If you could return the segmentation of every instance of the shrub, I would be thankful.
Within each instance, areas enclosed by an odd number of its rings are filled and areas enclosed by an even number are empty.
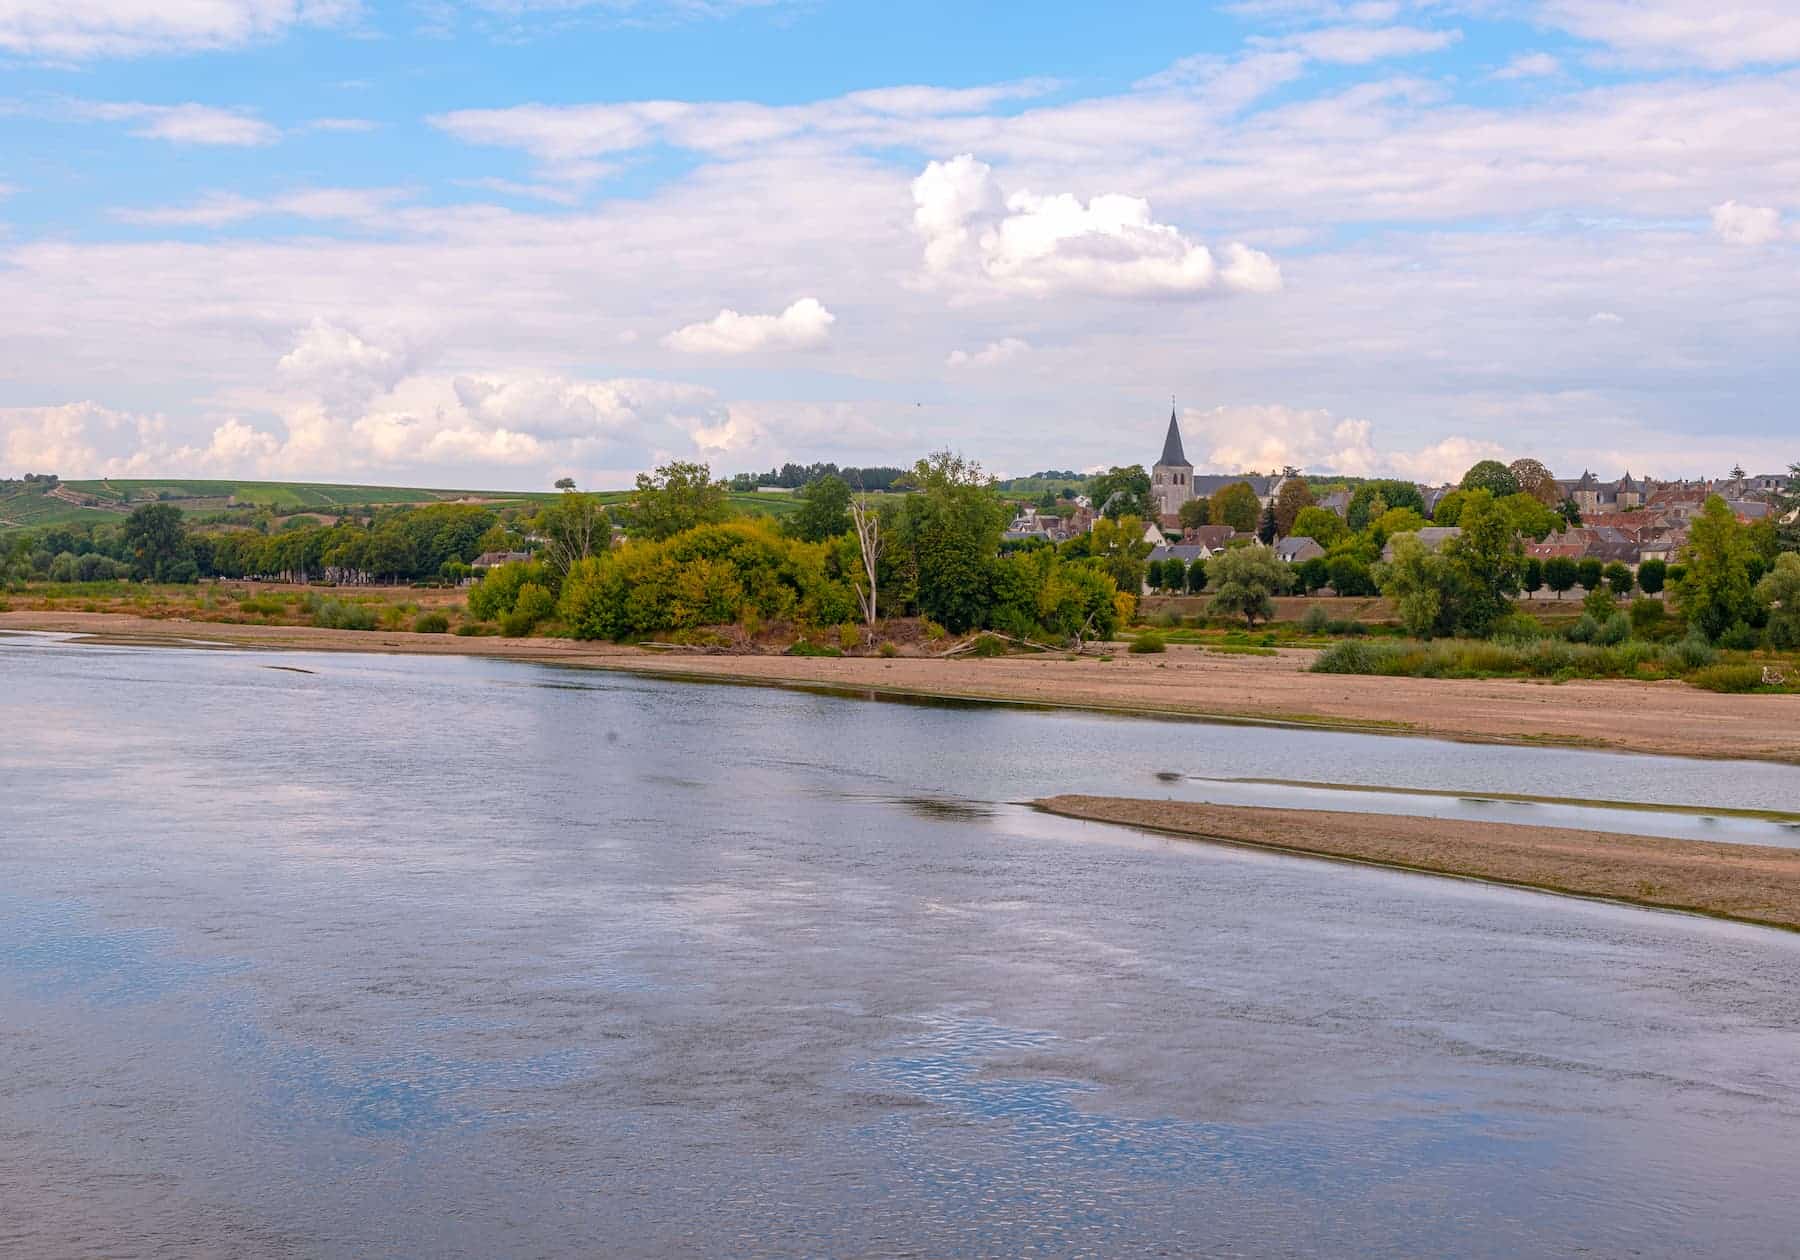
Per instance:
[[[891,641],[883,641],[877,649],[878,655],[884,658],[895,658],[898,654],[898,646]]]
[[[535,582],[526,581],[517,588],[512,609],[501,617],[501,632],[508,637],[526,637],[540,623],[550,617],[555,610],[556,601],[547,588]]]
[[[1762,685],[1762,667],[1750,664],[1718,664],[1696,671],[1686,680],[1694,686],[1714,692],[1741,693],[1754,691]]]
[[[1153,631],[1146,631],[1135,637],[1130,644],[1129,651],[1135,654],[1151,654],[1162,653],[1167,650],[1166,641],[1163,636]]]
[[[1598,633],[1600,624],[1593,614],[1585,612],[1566,633],[1569,641],[1583,644],[1592,642]]]
[[[1660,657],[1664,664],[1674,672],[1685,673],[1713,664],[1717,657],[1717,652],[1703,635],[1691,634],[1676,643],[1667,645],[1661,650]]]
[[[1311,667],[1313,672],[1348,674],[1384,674],[1400,672],[1398,667],[1406,652],[1400,645],[1387,643],[1343,642],[1326,649]]]
[[[979,658],[992,658],[1006,655],[1008,650],[1005,641],[992,634],[981,634],[974,641],[967,655]]]
[[[1738,621],[1723,632],[1718,639],[1718,644],[1721,648],[1736,650],[1753,650],[1760,645],[1762,637],[1761,632],[1755,627],[1743,621]]]
[[[413,632],[424,634],[445,634],[449,629],[449,619],[444,613],[436,611],[427,611],[419,614],[414,620]]]
[[[796,642],[787,649],[786,655],[801,657],[828,657],[837,658],[843,655],[842,651],[835,646],[812,643],[804,638]]]
[[[1493,637],[1499,642],[1528,643],[1544,638],[1545,633],[1542,623],[1536,618],[1524,612],[1514,611],[1501,619],[1495,626]]]
[[[1314,603],[1308,606],[1300,621],[1300,628],[1309,635],[1319,635],[1329,632],[1332,622],[1330,615],[1322,605]]]
[[[496,633],[496,629],[488,623],[466,621],[457,625],[454,631],[456,635],[465,637],[488,636]]]
[[[1666,621],[1666,611],[1661,601],[1645,598],[1634,600],[1630,607],[1629,615],[1632,631],[1641,638],[1652,638]]]
[[[363,631],[371,631],[377,628],[379,620],[377,613],[367,605],[341,602],[333,599],[320,599],[316,596],[309,596],[306,606],[315,627]]]
[[[842,651],[848,652],[857,647],[860,640],[860,629],[857,625],[850,623],[844,623],[838,629],[839,646]]]
[[[1600,625],[1593,639],[1596,644],[1607,646],[1615,646],[1623,643],[1630,637],[1631,627],[1629,619],[1622,613],[1616,612]]]

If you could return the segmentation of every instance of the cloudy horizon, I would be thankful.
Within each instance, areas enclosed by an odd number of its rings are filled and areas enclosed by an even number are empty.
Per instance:
[[[1153,461],[1175,396],[1190,457],[1204,472],[1280,468],[1444,480],[1481,458],[1538,457],[1562,475],[1702,476],[1794,462],[1800,245],[1800,11],[1774,0],[1718,7],[1685,0],[1246,0],[1205,10],[1165,3],[1061,26],[1034,8],[924,4],[880,15],[836,0],[168,0],[0,1],[0,120],[11,142],[0,175],[0,475],[235,477],[540,490],[562,475],[605,487],[671,458],[707,460],[721,475],[795,461],[893,465],[950,445],[1003,474]]]

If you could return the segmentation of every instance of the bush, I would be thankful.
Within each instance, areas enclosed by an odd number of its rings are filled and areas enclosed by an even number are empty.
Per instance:
[[[1604,646],[1615,646],[1623,643],[1631,636],[1631,625],[1629,619],[1622,613],[1616,612],[1601,624],[1593,639],[1595,643]]]
[[[454,633],[459,636],[467,637],[488,636],[495,634],[497,630],[491,624],[478,622],[466,622],[459,623],[455,629]]]
[[[1380,674],[1397,673],[1400,662],[1406,653],[1401,645],[1386,643],[1343,642],[1326,649],[1311,667],[1313,672],[1348,674]]]
[[[415,633],[428,634],[443,634],[449,631],[449,619],[444,613],[435,611],[427,611],[419,614],[414,621],[412,629]]]
[[[518,587],[512,609],[501,618],[501,632],[508,637],[526,637],[540,623],[550,617],[555,609],[555,600],[547,588],[535,582],[527,581]]]
[[[860,626],[850,623],[844,623],[838,629],[839,646],[842,651],[848,652],[857,647],[860,641]]]
[[[1567,631],[1566,636],[1571,643],[1591,643],[1599,632],[1600,624],[1593,614],[1585,612]]]
[[[1738,621],[1719,635],[1718,644],[1721,648],[1736,650],[1753,650],[1760,645],[1762,637],[1761,632],[1755,627],[1743,621]]]
[[[1496,623],[1493,636],[1498,642],[1525,643],[1534,642],[1545,637],[1544,627],[1538,619],[1524,612],[1513,611]]]
[[[1153,654],[1166,652],[1167,648],[1166,641],[1163,636],[1153,631],[1146,631],[1136,636],[1130,644],[1129,651],[1135,654]]]
[[[1710,691],[1729,693],[1742,693],[1754,691],[1762,686],[1762,669],[1759,665],[1741,664],[1718,664],[1700,670],[1690,675],[1687,681],[1694,686]]]
[[[895,658],[898,654],[898,646],[891,641],[883,641],[877,649],[878,655],[884,658]]]
[[[1309,635],[1319,635],[1329,632],[1332,622],[1330,615],[1322,605],[1314,603],[1308,606],[1300,621],[1300,628]]]
[[[1006,655],[1008,650],[1005,641],[992,634],[982,634],[975,639],[967,655],[979,658],[992,658]]]
[[[321,599],[315,595],[309,595],[303,607],[310,613],[313,626],[324,628],[364,631],[371,631],[377,628],[379,621],[377,612],[367,605],[341,602],[333,599]]]
[[[1630,623],[1634,634],[1642,638],[1653,638],[1666,622],[1666,611],[1661,601],[1645,598],[1640,598],[1631,604],[1629,612]]]
[[[844,654],[836,646],[817,644],[801,638],[787,649],[786,655],[801,657],[825,657],[838,658]]]
[[[1667,645],[1661,650],[1660,658],[1673,672],[1686,673],[1712,664],[1717,658],[1717,652],[1702,635],[1691,634],[1685,638],[1675,643]]]

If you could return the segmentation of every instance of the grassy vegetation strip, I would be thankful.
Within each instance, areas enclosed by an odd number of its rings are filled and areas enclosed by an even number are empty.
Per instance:
[[[1262,777],[1234,777],[1212,781],[1307,789],[1484,801],[1495,801],[1676,814],[1704,817],[1729,817],[1772,821],[1787,824],[1800,824],[1800,813],[1779,810],[1731,807],[1718,808],[1650,802],[1571,798],[1519,793],[1480,791],[1458,791]]]
[[[1063,795],[1033,802],[1037,808],[1062,816],[1149,829],[1193,838],[1487,881],[1702,914],[1800,931],[1800,850],[1714,842],[1667,839],[1558,828],[1320,811],[1289,810],[1091,796]]]

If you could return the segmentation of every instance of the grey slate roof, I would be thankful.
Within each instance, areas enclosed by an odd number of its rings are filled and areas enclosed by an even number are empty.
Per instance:
[[[1172,407],[1169,424],[1161,457],[1158,462],[1159,466],[1192,467],[1185,457],[1176,412]]]

